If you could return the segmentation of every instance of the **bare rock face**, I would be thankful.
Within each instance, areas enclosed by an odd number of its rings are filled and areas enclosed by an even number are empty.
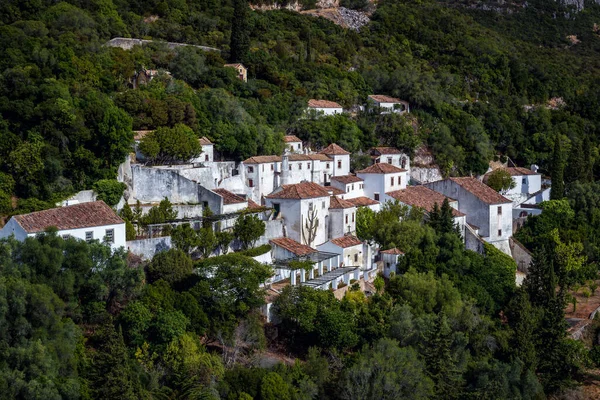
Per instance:
[[[339,7],[339,0],[318,0],[315,7],[324,9],[329,8],[335,8]]]

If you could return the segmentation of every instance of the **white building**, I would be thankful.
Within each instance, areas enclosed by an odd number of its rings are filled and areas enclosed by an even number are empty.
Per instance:
[[[409,186],[404,189],[386,193],[386,200],[391,201],[396,200],[409,207],[417,207],[422,209],[427,213],[432,212],[436,203],[440,209],[445,199],[447,199],[452,210],[454,222],[458,227],[463,238],[465,233],[464,231],[466,223],[466,215],[462,212],[458,210],[458,201],[447,197],[424,186],[421,185],[417,186]]]
[[[308,102],[308,109],[309,113],[313,112],[319,115],[331,115],[340,114],[344,111],[341,105],[335,102],[326,100],[322,100],[310,99]]]
[[[365,270],[365,264],[363,254],[363,242],[356,237],[351,235],[344,236],[332,239],[325,243],[317,246],[318,250],[330,253],[334,253],[340,255],[340,259],[344,267],[358,267]]]
[[[332,161],[326,165],[323,171],[325,179],[323,183],[328,183],[333,176],[339,176],[348,175],[350,171],[350,153],[337,144],[333,143],[319,152],[319,154],[328,156]]]
[[[383,273],[386,278],[390,278],[391,273],[397,274],[397,265],[399,261],[400,257],[404,256],[403,252],[396,248],[380,251],[381,260],[383,264]]]
[[[381,207],[381,202],[377,201],[365,196],[360,196],[362,197],[351,198],[347,200],[350,203],[354,205],[354,206],[358,208],[363,207],[367,207],[373,211],[378,212],[380,211]]]
[[[500,192],[506,197],[513,201],[516,206],[525,202],[533,196],[542,191],[542,177],[540,173],[523,167],[507,167],[501,169],[507,172],[511,177],[516,187]],[[486,173],[484,179],[485,183],[493,171]]]
[[[397,113],[402,114],[410,112],[409,103],[400,99],[392,97],[385,95],[368,95],[369,99],[373,104],[373,105],[382,109],[382,113]]]
[[[284,185],[265,197],[266,206],[275,209],[276,218],[283,218],[288,237],[307,246],[318,245],[328,240],[327,227],[329,223],[330,192],[324,187],[312,182],[303,182],[296,184]]]
[[[126,246],[125,223],[111,208],[102,201],[94,201],[20,215],[13,216],[0,231],[0,239],[14,235],[15,239],[23,241],[28,237],[33,237],[51,227],[56,227],[58,230],[57,234],[65,238],[70,237],[88,241],[97,240],[108,243],[114,249]]]
[[[356,175],[364,181],[364,195],[376,201],[384,201],[385,193],[406,188],[408,180],[408,174],[406,170],[387,163],[377,163],[357,172]]]
[[[485,240],[507,254],[511,254],[508,244],[508,240],[512,235],[512,201],[501,195],[491,188],[475,178],[467,177],[456,177],[425,184],[429,188],[446,196],[458,200],[458,210],[466,215],[466,222],[476,227],[480,236]]]
[[[330,185],[344,192],[343,199],[350,199],[364,196],[364,180],[354,175],[343,175],[341,176],[337,176],[331,177]]]
[[[232,68],[236,70],[237,71],[238,79],[244,82],[247,82],[247,69],[243,64],[239,63],[234,63],[232,64],[225,64],[224,67],[227,68]]]
[[[335,196],[331,196],[329,209],[328,232],[328,237],[331,239],[355,233],[356,221],[356,206],[348,201]]]
[[[408,155],[397,149],[393,147],[375,147],[370,149],[370,153],[373,163],[385,163],[393,165],[406,170],[410,172],[410,159]]]
[[[223,199],[220,203],[219,209],[215,210],[211,210],[216,214],[229,214],[238,212],[243,210],[249,207],[249,201],[225,189],[220,188],[216,188],[211,190]]]
[[[285,147],[291,152],[294,153],[303,153],[303,144],[301,140],[297,136],[293,135],[285,135],[284,138]]]
[[[196,158],[191,161],[193,163],[209,163],[214,161],[214,145],[209,139],[205,137],[200,137],[199,141],[202,147],[202,152],[199,157]]]

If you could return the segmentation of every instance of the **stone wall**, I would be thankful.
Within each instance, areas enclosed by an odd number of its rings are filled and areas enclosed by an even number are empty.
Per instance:
[[[520,242],[513,238],[510,238],[509,241],[510,248],[513,258],[517,264],[518,270],[522,272],[527,273],[530,265],[532,261],[532,255]]]
[[[129,203],[135,203],[135,199],[143,203],[158,203],[166,197],[174,204],[184,204],[188,203],[195,204],[199,203],[198,184],[171,170],[144,167],[140,165],[132,165],[132,189],[129,198]]]
[[[466,249],[474,251],[481,254],[484,254],[484,242],[482,238],[467,224],[465,227],[465,243]]]
[[[105,43],[106,46],[111,47],[118,47],[124,50],[130,50],[136,45],[140,46],[152,43],[164,43],[170,49],[174,49],[178,47],[185,46],[190,46],[202,49],[204,51],[209,51],[220,52],[220,50],[212,47],[204,46],[182,43],[168,42],[148,40],[132,38],[128,38],[116,37]]]
[[[438,167],[428,167],[414,166],[414,163],[410,170],[410,176],[411,180],[421,184],[433,182],[443,179],[442,175]]]
[[[149,260],[153,258],[155,254],[160,253],[158,252],[169,250],[171,247],[171,236],[164,236],[166,237],[161,237],[146,239],[135,240],[126,242],[127,249],[132,253],[139,256],[145,260]]]

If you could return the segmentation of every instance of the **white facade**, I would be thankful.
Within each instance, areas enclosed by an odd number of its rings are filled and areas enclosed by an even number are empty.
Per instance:
[[[403,172],[399,172],[386,174],[382,173],[364,173],[358,172],[357,174],[364,182],[364,195],[374,200],[382,202],[386,200],[387,198],[386,192],[389,192],[406,188],[407,182],[407,171]]]
[[[342,107],[308,107],[309,112],[311,111],[319,115],[329,116],[330,115],[340,114],[344,112]]]
[[[343,199],[350,199],[365,196],[364,191],[364,181],[350,182],[347,183],[341,182],[333,178],[330,183],[332,187],[339,189],[345,192],[343,195]]]
[[[126,246],[125,223],[118,224],[90,227],[75,229],[70,229],[58,230],[57,235],[64,238],[73,237],[82,240],[99,240],[101,243],[107,241],[113,250]],[[7,238],[14,234],[15,240],[23,241],[28,237],[35,237],[37,233],[27,233],[18,223],[14,218],[11,218],[7,224],[0,231],[0,239]],[[112,240],[109,239],[112,234]]]
[[[283,218],[288,237],[300,243],[313,246],[323,243],[328,240],[327,229],[330,200],[329,195],[326,196],[307,199],[288,199],[266,198],[265,201],[267,207],[271,207],[280,212],[277,218]],[[312,227],[316,226],[315,237],[311,243],[307,243],[311,218],[314,215]]]
[[[389,279],[392,273],[397,274],[397,263],[399,262],[399,258],[403,256],[397,249],[393,249],[380,252],[381,258],[383,265],[383,275]]]
[[[343,208],[329,209],[328,226],[328,238],[331,239],[343,236],[349,234],[354,234],[356,229],[356,207],[350,208]]]
[[[504,196],[512,200],[517,205],[524,202],[534,194],[540,192],[542,189],[542,183],[541,174],[530,174],[526,175],[512,175],[512,179],[515,184],[514,188],[510,189],[503,193]]]
[[[486,185],[473,178],[451,178],[427,184],[427,187],[451,198],[458,200],[459,210],[466,215],[466,222],[477,227],[479,234],[483,239],[504,251],[504,245],[512,235],[512,202],[497,193]]]
[[[331,241],[327,242],[318,246],[317,249],[320,251],[337,254],[341,257],[340,258],[341,266],[346,267],[358,267],[365,270],[365,260],[362,243],[351,246],[345,247],[340,246]]]

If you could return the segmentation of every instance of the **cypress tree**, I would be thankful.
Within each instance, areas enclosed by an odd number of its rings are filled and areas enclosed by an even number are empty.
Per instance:
[[[563,154],[560,141],[560,135],[557,134],[555,138],[552,160],[551,161],[550,172],[552,183],[550,197],[553,200],[561,200],[564,196],[564,165]]]
[[[592,144],[588,136],[584,137],[583,150],[583,159],[584,171],[582,181],[587,182],[593,182],[594,180],[593,172],[594,168],[594,163],[592,155]]]
[[[435,203],[433,209],[429,214],[429,223],[432,228],[437,231],[439,230],[440,226],[440,222],[441,214],[440,209],[437,203]]]
[[[445,198],[442,204],[440,211],[439,224],[439,228],[441,233],[446,233],[455,232],[456,228],[454,224],[452,209],[447,198]]]
[[[584,182],[586,177],[584,155],[581,140],[574,140],[572,144],[568,159],[565,177],[565,183],[571,183],[577,181]]]
[[[248,18],[249,8],[247,0],[234,0],[234,10],[232,24],[230,47],[230,62],[242,62],[249,50],[250,42],[248,29]]]

